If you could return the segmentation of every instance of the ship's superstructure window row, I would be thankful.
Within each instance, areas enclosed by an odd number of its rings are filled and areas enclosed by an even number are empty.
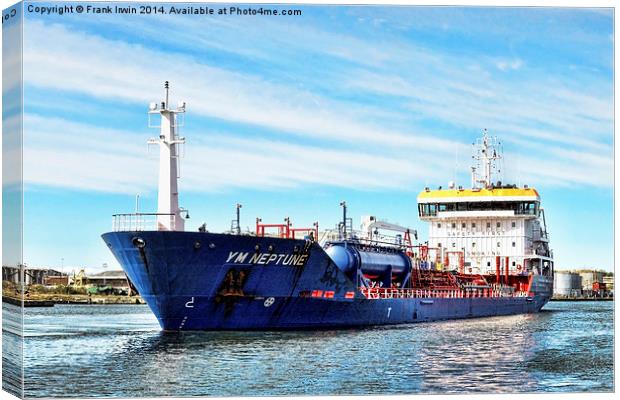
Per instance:
[[[418,205],[420,216],[436,216],[438,212],[473,211],[514,211],[514,215],[528,215],[537,216],[539,207],[537,201],[530,201],[518,202],[512,201],[508,202],[504,201],[491,201],[487,202],[457,202],[435,203],[423,203]]]

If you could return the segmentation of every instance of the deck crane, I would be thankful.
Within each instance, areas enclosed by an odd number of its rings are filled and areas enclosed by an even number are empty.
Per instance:
[[[406,248],[407,252],[412,251],[413,245],[411,239],[411,233],[416,241],[418,238],[416,230],[385,221],[378,220],[375,216],[364,216],[362,219],[362,231],[366,233],[368,239],[372,241],[374,237],[378,235],[380,230],[385,230],[403,233],[402,243]]]

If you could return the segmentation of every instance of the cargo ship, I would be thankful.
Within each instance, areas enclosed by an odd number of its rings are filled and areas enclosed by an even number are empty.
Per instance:
[[[189,211],[179,206],[178,181],[180,147],[186,142],[181,135],[185,102],[173,109],[169,104],[169,87],[166,81],[164,102],[150,104],[148,112],[160,129],[160,136],[147,142],[159,147],[158,209],[156,213],[117,214],[113,216],[113,230],[101,236],[126,273],[130,281],[152,310],[163,330],[263,330],[331,328],[412,323],[452,319],[496,316],[538,312],[551,299],[553,283],[553,258],[539,194],[535,189],[491,181],[502,153],[499,141],[485,132],[474,145],[476,166],[472,167],[472,187],[466,189],[451,182],[446,189],[424,189],[418,196],[418,213],[421,220],[430,224],[428,241],[420,242],[414,229],[387,222],[373,216],[362,217],[361,229],[355,230],[345,202],[341,202],[342,220],[332,229],[319,231],[318,222],[307,228],[295,228],[288,217],[281,223],[265,223],[257,217],[255,232],[240,232],[238,204],[237,217],[228,233],[209,233],[204,225],[193,231],[184,230]]]

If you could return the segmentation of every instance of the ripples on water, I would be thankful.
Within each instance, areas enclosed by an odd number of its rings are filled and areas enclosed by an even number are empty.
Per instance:
[[[26,309],[25,344],[26,397],[188,396],[383,394],[494,392],[613,391],[613,302],[549,303],[540,314],[360,329],[293,332],[201,332],[161,333],[156,321],[146,306],[76,306],[58,305],[52,308]],[[17,308],[4,304],[4,315],[17,312]],[[5,331],[4,337],[14,336]]]
[[[2,389],[16,396],[22,396],[21,378],[22,368],[23,342],[20,337],[22,326],[22,316],[19,312],[19,308],[3,303],[2,324],[3,333],[2,336]]]

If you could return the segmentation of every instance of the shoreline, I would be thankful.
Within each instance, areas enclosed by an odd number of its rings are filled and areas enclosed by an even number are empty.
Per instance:
[[[54,294],[44,295],[39,294],[25,298],[3,295],[1,300],[6,303],[18,306],[31,307],[51,307],[57,304],[92,305],[127,305],[146,304],[144,300],[139,296],[130,296],[102,295],[98,296],[74,295],[62,295]]]
[[[552,297],[549,301],[558,302],[562,301],[566,302],[570,302],[591,301],[614,301],[614,297],[596,298],[586,298],[582,297],[574,298],[556,298]]]

